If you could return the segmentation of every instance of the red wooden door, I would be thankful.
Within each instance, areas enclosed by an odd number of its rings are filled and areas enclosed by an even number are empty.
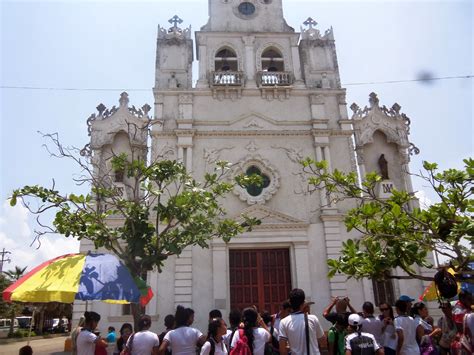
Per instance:
[[[230,283],[231,309],[243,309],[253,305],[257,306],[259,311],[267,310],[273,313],[277,312],[282,301],[288,298],[289,291],[291,290],[291,282],[289,258],[289,249],[263,249],[249,250],[229,250]]]

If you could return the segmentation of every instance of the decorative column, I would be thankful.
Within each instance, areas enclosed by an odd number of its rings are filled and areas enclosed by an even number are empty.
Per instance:
[[[308,299],[311,299],[311,282],[309,262],[308,251],[308,246],[306,242],[300,243],[294,243],[294,247],[296,272],[296,279],[295,286],[304,290]]]
[[[244,44],[244,54],[243,54],[245,58],[244,62],[245,68],[240,68],[245,70],[246,75],[246,79],[245,86],[251,88],[255,88],[257,87],[255,79],[255,70],[256,66],[254,52],[254,46],[255,36],[242,36],[242,40]]]
[[[185,307],[192,307],[192,284],[193,280],[192,265],[192,246],[187,246],[182,252],[176,259],[175,264],[175,282],[174,286],[175,302],[175,309],[177,305],[182,305]]]

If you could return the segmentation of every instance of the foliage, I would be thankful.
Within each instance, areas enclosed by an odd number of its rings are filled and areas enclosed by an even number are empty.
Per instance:
[[[12,333],[8,334],[8,337],[11,338],[21,338],[28,337],[29,331],[28,329],[18,329],[18,330]],[[32,329],[30,336],[32,337],[36,336],[36,334]]]
[[[22,268],[18,266],[15,266],[15,269],[4,272],[4,273],[11,281],[15,281],[20,279],[23,275],[27,268],[27,267]]]
[[[20,198],[29,211],[38,215],[38,224],[43,228],[36,235],[38,242],[45,233],[58,233],[65,236],[93,242],[95,248],[105,248],[118,256],[135,276],[140,276],[156,267],[160,272],[165,260],[172,255],[178,255],[188,246],[197,245],[206,249],[213,238],[221,238],[226,241],[260,222],[245,215],[238,219],[225,218],[225,211],[222,206],[221,201],[233,188],[236,183],[243,185],[255,182],[255,178],[243,176],[233,180],[228,177],[231,165],[226,162],[217,162],[214,171],[205,174],[202,182],[196,181],[180,162],[162,159],[148,162],[142,158],[143,154],[132,151],[128,154],[114,154],[110,161],[111,169],[98,175],[99,167],[93,165],[91,157],[85,159],[78,155],[78,149],[64,147],[59,141],[57,135],[46,135],[52,142],[58,153],[50,153],[56,157],[73,159],[84,173],[75,181],[79,184],[91,184],[90,194],[59,193],[53,184],[51,188],[35,185],[14,190],[9,203],[14,206]],[[51,226],[40,222],[39,217],[50,210],[56,212]],[[123,179],[123,188],[115,184],[118,171]],[[34,207],[30,200],[35,200],[40,203]]]
[[[2,297],[0,297],[0,318],[9,318],[11,313],[10,311],[10,307],[11,305],[5,302],[4,301]],[[3,292],[12,282],[3,275],[5,274],[0,274],[0,292]]]
[[[468,263],[473,257],[472,249],[462,245],[463,239],[473,245],[474,241],[474,201],[472,197],[474,193],[474,159],[464,159],[464,170],[450,169],[438,173],[438,164],[423,162],[424,171],[419,176],[428,183],[440,200],[425,209],[419,209],[417,198],[411,193],[394,189],[391,197],[384,199],[378,197],[377,192],[381,177],[375,173],[368,173],[360,185],[356,172],[345,173],[338,170],[329,173],[327,163],[308,159],[302,162],[305,171],[309,173],[309,183],[313,191],[319,190],[326,194],[332,203],[345,199],[355,200],[356,207],[350,210],[345,217],[345,224],[348,231],[356,230],[363,235],[358,239],[350,239],[343,243],[341,255],[338,259],[328,260],[330,278],[339,272],[358,279],[366,277],[377,279],[392,278],[414,278],[428,280],[432,279],[419,274],[414,265],[430,268],[434,267],[427,260],[428,253],[435,252],[449,258],[458,278],[462,278],[461,272],[468,269]],[[403,269],[408,276],[393,276],[390,271],[397,267]]]

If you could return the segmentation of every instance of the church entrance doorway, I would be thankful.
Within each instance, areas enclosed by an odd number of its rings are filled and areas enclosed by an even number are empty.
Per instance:
[[[291,290],[291,275],[288,249],[230,249],[229,254],[230,286],[231,309],[242,309],[254,305],[258,307],[259,312],[266,310],[271,312],[272,314],[277,312],[282,301],[288,298],[289,291]]]

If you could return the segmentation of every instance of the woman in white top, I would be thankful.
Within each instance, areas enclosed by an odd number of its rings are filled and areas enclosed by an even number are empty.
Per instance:
[[[228,353],[224,340],[224,336],[227,332],[227,327],[225,321],[221,318],[214,318],[209,321],[207,340],[201,349],[200,355],[224,355]]]
[[[393,308],[387,303],[384,302],[379,304],[379,309],[381,313],[379,319],[383,322],[382,335],[382,344],[384,348],[385,355],[395,355],[397,347],[397,336],[394,324],[394,317]]]
[[[264,355],[265,345],[266,343],[271,341],[271,337],[266,325],[262,319],[254,308],[247,308],[243,311],[242,315],[244,326],[243,331],[248,340],[248,344],[251,349],[253,349],[253,355]],[[231,345],[231,349],[235,347],[240,338],[240,333],[236,332],[232,341]]]
[[[411,311],[413,317],[417,324],[416,333],[417,342],[422,346],[423,343],[427,343],[431,344],[433,338],[439,334],[441,334],[441,330],[439,328],[435,328],[428,322],[429,316],[428,308],[426,306],[423,302],[416,302],[413,306]],[[433,355],[435,352],[433,349]]]
[[[173,355],[196,355],[196,346],[202,346],[206,340],[205,336],[197,329],[190,327],[194,320],[194,310],[178,305],[176,310],[175,321],[176,328],[168,332],[165,336],[159,350],[159,355],[164,355],[169,345]]]
[[[149,331],[151,324],[151,318],[147,315],[143,315],[140,319],[138,323],[138,332],[134,333],[129,337],[127,341],[126,348],[132,355],[151,355],[149,354],[157,355],[159,347],[159,341],[158,336],[156,333]]]

